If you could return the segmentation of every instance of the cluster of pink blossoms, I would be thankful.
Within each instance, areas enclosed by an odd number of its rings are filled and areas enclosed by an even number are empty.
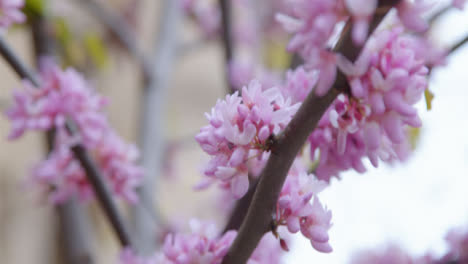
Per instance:
[[[378,0],[367,1],[357,0],[283,0],[291,5],[290,10],[284,10],[284,13],[277,14],[277,20],[282,24],[286,31],[293,34],[293,36],[288,45],[288,51],[299,53],[304,60],[307,70],[319,71],[321,74],[314,92],[318,95],[324,95],[330,88],[336,77],[337,63],[337,57],[329,48],[334,36],[339,32],[337,25],[345,21],[349,18],[353,21],[353,29],[352,33],[353,41],[362,45],[365,41],[367,36],[370,21],[376,11]],[[417,31],[421,31],[427,29],[427,22],[422,18],[422,14],[428,10],[430,6],[426,1],[415,1],[403,0],[397,7],[399,17],[403,24],[409,29]]]
[[[145,258],[137,256],[129,249],[125,249],[121,252],[119,263],[122,264],[187,264],[191,263],[208,264],[220,264],[227,253],[238,232],[232,230],[220,235],[214,224],[203,223],[193,219],[190,223],[191,230],[191,234],[168,234],[165,239],[161,252],[160,252],[149,258]],[[266,263],[275,264],[280,263],[282,250],[278,241],[272,234],[266,234],[262,239],[246,264],[261,264]]]
[[[142,169],[135,164],[138,157],[138,152],[135,146],[126,144],[111,128],[103,111],[106,101],[103,97],[95,93],[78,73],[71,69],[63,71],[48,61],[41,68],[41,86],[37,88],[27,81],[22,82],[24,90],[14,92],[14,104],[6,113],[12,123],[9,139],[17,139],[27,130],[45,131],[56,129],[54,147],[47,159],[38,164],[32,172],[32,181],[39,184],[43,190],[53,190],[50,194],[50,200],[55,203],[62,202],[72,195],[77,194],[84,199],[91,197],[93,193],[84,171],[72,154],[71,147],[78,143],[82,144],[90,151],[111,187],[113,193],[131,202],[136,202],[137,197],[133,191],[139,182],[142,175]],[[71,135],[67,128],[67,120],[73,121],[78,131]]]
[[[411,36],[403,34],[403,29],[398,27],[376,33],[371,38],[357,62],[353,64],[339,56],[338,65],[348,78],[350,86],[350,94],[339,96],[320,121],[317,129],[310,135],[309,140],[312,155],[316,155],[316,150],[320,150],[320,160],[316,171],[317,177],[328,181],[331,176],[338,176],[339,172],[352,168],[363,173],[365,169],[361,159],[367,156],[375,167],[380,159],[387,162],[397,159],[402,160],[407,156],[409,143],[406,134],[407,126],[418,127],[422,124],[416,110],[413,105],[420,100],[427,85],[428,68],[424,66],[424,59],[420,58],[417,51],[419,42]]]
[[[279,225],[286,225],[289,232],[296,233],[299,231],[310,240],[313,247],[317,250],[324,253],[330,253],[332,249],[328,242],[329,238],[328,231],[331,227],[331,212],[322,206],[317,196],[328,184],[326,182],[318,180],[312,175],[306,173],[304,168],[297,159],[290,171],[280,194],[277,204],[277,208],[275,221]]]
[[[248,161],[255,160],[261,161],[264,154],[268,149],[268,138],[273,134],[279,133],[287,124],[298,108],[298,104],[292,105],[290,100],[283,97],[277,87],[265,89],[258,81],[252,81],[249,85],[243,88],[241,97],[237,91],[231,95],[227,95],[225,100],[218,101],[210,114],[205,114],[210,124],[202,128],[196,139],[204,151],[213,157],[206,167],[204,173],[213,179],[220,180],[225,187],[231,188],[233,194],[236,198],[240,198],[247,192],[249,185],[249,172]]]
[[[24,0],[0,0],[0,29],[4,30],[11,26],[12,24],[17,23],[21,23],[25,21],[26,17],[22,12],[21,9],[22,8],[24,4]]]

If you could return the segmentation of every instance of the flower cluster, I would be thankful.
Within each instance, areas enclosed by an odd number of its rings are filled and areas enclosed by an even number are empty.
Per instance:
[[[279,133],[287,124],[299,106],[298,104],[292,105],[289,99],[285,99],[280,93],[278,88],[263,89],[262,85],[257,81],[252,81],[249,85],[243,88],[241,97],[237,92],[231,95],[227,95],[225,100],[218,101],[210,114],[206,114],[210,124],[202,128],[196,139],[204,151],[213,157],[205,168],[205,175],[219,180],[232,190],[233,195],[237,198],[241,197],[247,192],[249,184],[247,160],[262,160],[263,153],[268,150],[268,138],[273,134]]]
[[[310,240],[313,247],[320,252],[329,253],[332,249],[328,242],[329,238],[328,231],[331,226],[331,212],[323,207],[316,195],[327,186],[326,182],[315,179],[315,177],[306,173],[304,168],[296,161],[289,173],[281,192],[277,203],[276,222],[279,225],[286,225],[289,232],[296,233],[299,231]],[[313,203],[310,202],[313,197]]]
[[[4,30],[11,26],[12,24],[16,23],[20,23],[24,22],[26,18],[24,14],[21,12],[21,8],[22,8],[24,4],[24,0],[0,0],[0,30]]]
[[[102,111],[107,101],[91,89],[83,78],[75,71],[71,69],[63,71],[48,61],[43,65],[41,73],[41,86],[37,88],[27,81],[23,82],[24,90],[14,92],[15,103],[6,113],[12,123],[12,129],[9,136],[10,139],[15,139],[21,136],[25,131],[32,130],[46,131],[54,128],[56,136],[53,149],[47,159],[37,165],[33,171],[32,181],[41,185],[45,190],[52,188],[50,199],[55,203],[62,202],[72,195],[77,194],[84,199],[92,196],[92,191],[83,170],[71,152],[71,147],[78,143],[83,144],[94,156],[106,179],[110,185],[113,193],[131,202],[136,202],[137,198],[134,191],[142,175],[142,169],[134,163],[138,157],[138,152],[134,146],[126,144],[113,130],[109,125],[106,117]],[[69,130],[68,120],[72,120],[78,129],[72,136]]]
[[[162,251],[164,256],[159,263],[164,264],[204,263],[209,264],[215,264],[220,263],[228,251],[237,234],[237,231],[228,231],[219,238],[216,228],[213,224],[206,224],[193,220],[190,223],[192,234],[168,234],[165,239]]]
[[[321,120],[318,128],[310,135],[309,140],[312,155],[316,154],[317,149],[320,153],[320,162],[316,171],[318,177],[328,181],[331,176],[338,176],[339,172],[352,168],[360,172],[366,171],[361,161],[363,157],[367,156],[375,167],[380,159],[387,162],[397,159],[403,160],[407,155],[409,145],[406,135],[407,126],[418,127],[422,124],[416,110],[413,105],[420,100],[427,85],[427,79],[428,70],[424,65],[424,59],[418,56],[417,47],[418,41],[413,37],[403,34],[403,28],[395,27],[391,29],[379,32],[371,38],[357,62],[353,64],[342,57],[338,58],[338,65],[347,77],[350,85],[350,91],[348,95],[340,95],[335,101]]]
[[[277,21],[281,23],[286,31],[293,34],[293,36],[288,45],[288,51],[300,54],[304,60],[307,70],[314,71],[319,71],[320,75],[315,91],[316,95],[324,95],[330,88],[334,81],[336,76],[337,56],[329,48],[332,43],[334,38],[339,31],[338,25],[350,18],[353,23],[352,39],[355,43],[362,45],[366,40],[370,21],[377,9],[378,0],[369,0],[283,0],[291,5],[290,10],[286,10],[282,13],[278,13],[276,17]],[[404,0],[397,5],[398,16],[401,22],[405,25],[407,29],[418,31],[422,31],[426,29],[427,25],[426,21],[422,18],[422,14],[428,11],[431,6],[425,0],[417,1]]]
[[[145,258],[135,255],[131,249],[126,248],[121,252],[119,262],[121,264],[186,264],[190,263],[209,264],[217,264],[221,263],[237,235],[237,231],[232,230],[220,235],[215,225],[191,219],[190,224],[191,232],[188,234],[179,233],[173,234],[168,234],[165,239],[162,250],[153,256]],[[271,234],[266,234],[261,240],[249,259],[246,264],[260,264],[267,263],[276,264],[280,263],[282,251],[280,244],[276,238]]]

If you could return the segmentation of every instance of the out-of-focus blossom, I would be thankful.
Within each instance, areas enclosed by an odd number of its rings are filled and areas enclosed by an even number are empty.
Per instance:
[[[466,4],[466,0],[452,0],[452,5],[457,8],[461,10],[465,9],[464,8],[465,2]]]
[[[25,21],[26,17],[22,12],[21,9],[22,8],[24,4],[24,0],[0,0],[0,30],[4,30],[11,26],[12,24],[17,23],[21,23]]]
[[[401,248],[395,245],[390,245],[382,249],[376,250],[368,250],[360,252],[354,255],[349,263],[352,264],[377,264],[375,263],[384,264],[416,264],[415,260],[405,251]]]
[[[190,222],[191,234],[169,234],[166,236],[162,250],[162,256],[158,264],[176,264],[197,263],[216,264],[221,263],[222,259],[227,253],[237,233],[236,231],[229,231],[218,237],[218,232],[214,224],[210,224],[202,223],[196,220]]]
[[[231,95],[227,95],[225,100],[218,101],[210,114],[205,114],[211,124],[202,128],[196,139],[204,151],[213,157],[206,167],[204,173],[211,178],[219,180],[230,188],[236,198],[242,197],[247,191],[249,186],[248,169],[247,162],[254,159],[261,160],[263,154],[268,148],[268,139],[270,135],[279,133],[287,124],[298,108],[298,104],[292,105],[290,100],[283,97],[278,88],[263,89],[259,81],[253,81],[242,89],[242,96],[237,92]]]
[[[204,36],[208,38],[213,38],[220,31],[221,19],[221,14],[216,2],[217,1],[201,0],[181,0],[182,9],[186,15],[193,17],[195,21],[199,26]]]
[[[412,30],[417,32],[421,32],[427,30],[429,26],[427,21],[423,18],[423,14],[430,10],[433,5],[433,1],[432,3],[426,0],[413,0],[415,1],[407,0],[403,0],[397,5],[398,15],[401,21],[407,29]]]
[[[49,61],[41,67],[41,87],[34,87],[29,81],[23,81],[24,90],[14,91],[15,104],[6,112],[12,123],[12,127],[9,138],[16,139],[29,130],[45,131],[55,128],[56,134],[53,148],[47,159],[36,165],[32,172],[32,182],[40,184],[42,190],[52,188],[49,199],[54,203],[59,203],[64,201],[75,194],[85,200],[91,197],[93,193],[91,187],[81,166],[72,153],[71,148],[78,143],[82,144],[92,154],[114,194],[130,202],[137,202],[135,190],[141,179],[143,171],[136,163],[138,152],[135,146],[126,144],[109,125],[103,110],[106,100],[91,89],[82,76],[72,69],[63,71]],[[66,126],[67,120],[72,120],[78,130],[72,136]]]

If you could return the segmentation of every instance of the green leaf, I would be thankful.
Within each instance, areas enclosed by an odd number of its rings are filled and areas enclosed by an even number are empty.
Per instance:
[[[44,0],[27,0],[25,1],[24,10],[25,14],[29,17],[34,16],[43,15],[45,11],[45,5]]]
[[[108,60],[108,51],[101,37],[101,36],[96,33],[93,32],[89,32],[85,34],[84,39],[84,46],[87,53],[90,57],[93,63],[99,68],[103,68],[107,66]]]
[[[432,108],[432,100],[434,99],[434,95],[429,89],[428,87],[424,92],[425,99],[427,108],[427,110],[431,110]]]

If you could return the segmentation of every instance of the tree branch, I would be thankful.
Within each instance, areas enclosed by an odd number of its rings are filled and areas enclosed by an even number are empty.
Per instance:
[[[332,88],[327,94],[322,97],[316,96],[313,90],[304,101],[296,114],[285,129],[279,136],[272,146],[271,153],[266,165],[261,174],[259,183],[250,206],[236,238],[228,253],[222,263],[225,264],[231,264],[246,263],[253,251],[264,234],[271,229],[272,214],[276,205],[282,186],[286,178],[288,172],[297,154],[309,135],[313,131],[321,117],[337,96],[348,85],[344,75],[339,73],[337,78]],[[350,22],[348,22],[343,31],[342,37],[335,47],[335,51],[340,52],[353,62],[360,55],[361,47],[355,46],[351,40],[350,31]],[[371,24],[371,33],[383,18],[389,9],[381,14],[375,15]],[[384,7],[388,7],[390,2],[392,4],[398,1],[393,0],[389,1],[380,1],[379,6]]]
[[[165,112],[169,82],[177,51],[177,44],[181,12],[177,1],[171,0],[165,0],[162,7],[160,21],[159,35],[157,33],[154,45],[155,52],[152,57],[152,64],[151,73],[144,83],[145,88],[142,92],[142,107],[140,113],[141,117],[140,128],[141,133],[139,145],[142,151],[142,164],[145,170],[145,174],[143,179],[143,183],[138,190],[140,199],[140,203],[135,206],[133,211],[136,237],[138,238],[138,247],[141,253],[149,255],[156,250],[157,242],[157,219],[150,216],[157,216],[157,211],[154,204],[154,191],[157,186],[157,178],[162,172],[162,165],[164,150],[164,136]]]
[[[90,182],[95,190],[97,197],[103,208],[105,213],[109,219],[120,241],[123,246],[130,246],[131,244],[129,233],[126,228],[122,217],[118,211],[116,206],[99,170],[95,163],[89,156],[84,147],[80,145],[76,145],[72,149],[75,156],[79,161],[81,165],[84,169]],[[37,87],[41,86],[35,76],[12,50],[2,37],[0,37],[0,53],[14,70],[22,79],[27,79],[33,83]],[[71,125],[66,126],[70,132],[74,131]]]
[[[222,40],[224,49],[225,65],[226,84],[227,84],[228,93],[233,93],[235,90],[230,81],[229,66],[233,58],[233,53],[234,53],[233,49],[232,28],[232,22],[231,13],[232,15],[231,0],[219,0],[219,3],[221,11],[222,17],[221,16],[222,22]]]
[[[99,1],[93,0],[80,0],[91,12],[98,19],[107,27],[109,31],[115,35],[119,41],[127,50],[137,61],[140,65],[142,69],[144,78],[150,78],[152,70],[150,64],[146,58],[145,54],[139,46],[136,40],[138,39],[133,30],[127,22],[120,16],[117,13],[113,12],[108,8],[102,5]]]

